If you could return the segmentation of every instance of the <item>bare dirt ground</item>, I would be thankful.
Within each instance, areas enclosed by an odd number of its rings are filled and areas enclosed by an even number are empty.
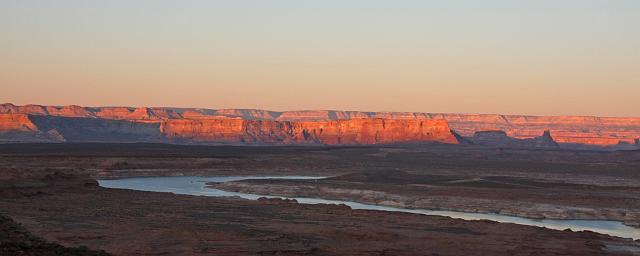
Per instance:
[[[213,175],[296,175],[337,176],[320,185],[331,188],[345,187],[390,192],[413,196],[421,194],[427,189],[445,198],[473,194],[469,200],[487,200],[504,204],[521,197],[532,203],[558,203],[600,207],[603,200],[609,200],[616,208],[633,209],[637,206],[637,189],[634,185],[640,184],[640,152],[547,151],[496,149],[442,145],[367,147],[239,147],[179,146],[152,144],[21,144],[17,145],[0,145],[0,214],[10,217],[35,236],[66,246],[83,246],[117,255],[467,255],[631,255],[638,254],[639,242],[587,232],[557,231],[541,228],[484,221],[465,221],[443,217],[359,210],[333,205],[307,205],[279,200],[254,201],[238,199],[201,197],[100,188],[93,179],[141,176]],[[553,196],[561,192],[576,193],[557,199]],[[282,184],[291,189],[301,184]]]

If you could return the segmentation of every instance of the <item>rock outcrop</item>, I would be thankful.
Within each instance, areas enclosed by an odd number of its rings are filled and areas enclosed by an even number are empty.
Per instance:
[[[104,107],[102,108],[96,108],[95,115],[97,117],[106,119],[127,120],[160,120],[172,118],[181,118],[183,117],[174,111],[175,110],[164,108],[149,108],[143,107],[139,108],[117,107]]]
[[[50,134],[41,132],[35,123],[33,123],[28,114],[0,114],[0,143],[13,142],[47,142],[58,141],[55,134]]]
[[[452,128],[464,136],[472,136],[476,131],[491,130],[500,130],[505,131],[508,136],[521,139],[532,138],[548,130],[553,134],[556,142],[567,144],[583,144],[588,145],[611,146],[623,141],[632,143],[634,138],[640,137],[640,118],[602,117],[560,116],[533,116],[481,115],[459,114],[434,114],[433,118],[442,118],[448,120]]]
[[[458,143],[446,120],[392,119],[371,118],[323,121],[301,121],[253,120],[237,118],[215,118],[211,119],[199,118],[171,118],[171,111],[164,112],[145,109],[110,108],[91,117],[74,117],[28,114],[0,114],[0,142],[150,142],[195,143],[249,144],[264,145],[359,145],[424,142]],[[108,113],[110,118],[102,118]]]
[[[480,131],[475,133],[473,137],[467,138],[473,144],[497,147],[511,147],[520,148],[518,147],[527,148],[555,148],[559,147],[558,143],[554,141],[549,131],[545,131],[542,136],[531,138],[523,139],[519,139],[510,137],[503,131]]]
[[[34,132],[38,130],[36,126],[29,118],[27,114],[0,114],[0,131],[7,132]]]
[[[354,144],[382,144],[416,142],[431,142],[458,143],[445,120],[422,120],[410,119],[396,120],[367,118],[329,121],[312,121],[304,122],[263,120],[227,119],[203,119],[195,120],[189,119],[167,120],[162,122],[161,132],[169,138],[176,140],[202,142],[217,142],[255,144],[323,144],[327,145]]]
[[[559,145],[553,138],[551,135],[551,132],[548,130],[546,130],[543,134],[542,136],[534,138],[533,140],[535,144],[536,147],[558,147]]]
[[[427,120],[446,120],[450,129],[454,130],[460,136],[473,137],[476,132],[489,131],[503,131],[506,136],[518,139],[532,139],[548,131],[554,136],[554,141],[564,146],[600,146],[615,147],[620,144],[631,145],[638,144],[637,140],[640,136],[640,117],[537,116],[482,114],[447,114],[404,112],[373,112],[318,110],[281,112],[251,109],[222,109],[156,108],[52,106],[0,104],[0,114],[6,116],[0,117],[0,132],[14,131],[16,127],[27,130],[35,128],[28,125],[24,127],[26,115],[111,120],[120,120],[136,123],[154,123],[166,128],[165,136],[179,140],[187,140],[192,137],[196,142],[220,137],[225,142],[230,141],[247,143],[262,141],[265,137],[264,133],[269,134],[268,143],[311,143],[317,141],[333,141],[338,139],[317,138],[318,134],[299,135],[298,133],[322,124],[346,125],[345,120],[384,120],[385,124],[412,126],[411,122],[423,122]],[[346,139],[355,143],[363,141],[388,141],[393,144],[398,138],[397,133],[402,130],[395,130],[396,135],[390,136],[386,126],[383,132],[376,128],[374,133],[362,136],[357,139]],[[341,128],[337,131],[342,139],[350,136],[343,133],[353,133],[353,128]],[[349,124],[362,123],[370,126],[359,131],[368,133],[370,128],[379,126],[360,121],[354,121]],[[416,134],[402,135],[411,140],[421,137]],[[415,120],[395,123],[390,120]],[[229,131],[221,131],[222,127],[228,127]],[[268,130],[279,126],[282,130]],[[197,137],[194,132],[202,132]],[[22,117],[6,115],[23,115]],[[211,125],[219,128],[205,127]]]

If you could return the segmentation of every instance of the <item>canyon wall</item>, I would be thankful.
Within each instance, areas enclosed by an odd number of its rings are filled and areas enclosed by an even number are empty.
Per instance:
[[[27,114],[0,114],[0,131],[9,132],[34,132],[38,129],[34,123],[30,120]]]
[[[159,137],[182,141],[213,141],[247,143],[320,143],[329,144],[352,143],[366,144],[377,143],[394,143],[398,141],[411,141],[430,140],[425,131],[415,129],[421,122],[424,127],[426,121],[446,120],[449,128],[464,137],[473,137],[476,132],[489,131],[504,131],[507,136],[519,139],[530,139],[540,136],[546,131],[550,131],[555,141],[565,145],[580,145],[613,146],[620,144],[637,145],[640,137],[640,117],[534,116],[483,114],[448,114],[405,112],[375,112],[318,110],[281,112],[251,109],[218,109],[141,107],[137,108],[123,107],[42,106],[38,105],[15,106],[11,104],[0,104],[0,132],[17,131],[29,133],[38,130],[41,134],[49,131],[41,131],[26,117],[31,116],[45,116],[65,118],[76,118],[99,119],[116,127],[122,124],[108,122],[108,120],[120,120],[138,124],[155,124],[160,135],[152,134],[144,138],[150,140]],[[449,138],[438,138],[437,141],[449,141]],[[135,125],[135,129],[143,129]]]
[[[448,120],[452,128],[457,132],[464,136],[471,136],[476,132],[490,130],[500,130],[505,132],[508,136],[521,139],[532,138],[538,136],[547,130],[551,132],[556,142],[568,144],[581,144],[606,146],[615,145],[621,143],[633,143],[635,139],[640,138],[640,118],[606,117],[562,116],[527,116],[505,115],[455,114],[433,114],[432,118],[442,118]]]
[[[38,128],[29,118],[29,115],[25,114],[0,114],[0,142],[46,142],[51,141],[47,138],[42,136],[43,134],[39,133]]]
[[[369,118],[316,121],[287,121],[252,118],[245,119],[220,115],[206,115],[195,110],[185,110],[180,113],[192,113],[193,118],[187,118],[170,109],[138,108],[91,108],[26,106],[28,107],[4,107],[4,114],[0,114],[0,142],[150,142],[248,144],[263,145],[360,145],[423,142],[459,143],[445,120],[417,119],[393,119]]]
[[[226,119],[179,119],[162,121],[161,132],[171,139],[187,141],[204,142],[212,141],[233,143],[256,144],[322,144],[326,145],[381,144],[416,142],[429,142],[458,143],[445,120],[419,120],[413,119],[395,120],[371,118],[324,121],[286,121],[264,120]]]

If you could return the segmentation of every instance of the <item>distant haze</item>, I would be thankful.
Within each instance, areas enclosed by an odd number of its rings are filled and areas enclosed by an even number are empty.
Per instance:
[[[256,108],[276,110],[326,109],[378,111],[450,112],[552,115],[640,116],[640,1],[634,0],[483,0],[432,1],[332,0],[303,1],[297,0],[178,1],[150,0],[127,1],[123,0],[2,0],[0,4],[0,101],[21,104],[112,106],[116,105],[224,108]]]

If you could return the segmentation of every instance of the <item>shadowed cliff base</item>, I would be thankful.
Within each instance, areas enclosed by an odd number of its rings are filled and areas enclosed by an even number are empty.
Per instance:
[[[29,115],[0,114],[0,120],[4,117],[4,131],[0,128],[0,138],[7,142],[29,142],[33,141],[48,142],[160,142],[184,144],[220,144],[243,145],[365,145],[403,143],[432,142],[456,144],[458,143],[445,120],[379,119],[360,119],[325,121],[308,121],[304,122],[288,121],[230,119],[169,119],[160,121],[120,120],[88,118]]]
[[[450,130],[461,136],[473,137],[476,132],[493,131],[503,131],[510,139],[529,140],[549,132],[553,135],[554,141],[564,148],[585,149],[631,150],[640,148],[640,118],[572,116],[529,116],[482,114],[448,114],[405,112],[316,111],[289,111],[281,112],[261,110],[231,109],[150,108],[108,107],[51,106],[1,104],[0,109],[0,142],[22,142],[26,141],[55,142],[73,141],[78,142],[145,142],[250,144],[378,144],[412,142],[429,142],[462,143]],[[506,143],[513,145],[526,145],[526,143]]]

